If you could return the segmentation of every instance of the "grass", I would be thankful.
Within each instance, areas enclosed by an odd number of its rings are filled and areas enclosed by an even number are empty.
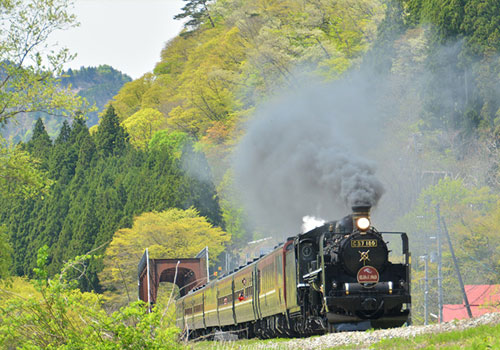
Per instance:
[[[220,342],[208,341],[197,342],[188,346],[188,349],[199,350],[250,350],[258,348],[256,347],[275,350],[283,350],[288,349],[285,344],[281,344],[289,341],[291,339],[283,338],[275,338],[273,339],[264,340],[254,339],[247,339],[235,341],[224,341]]]
[[[450,350],[461,349],[479,350],[488,349],[500,349],[500,324],[495,325],[485,325],[460,331],[454,331],[435,334],[421,335],[408,339],[392,339],[384,340],[369,347],[369,349],[380,350],[402,349],[409,350],[417,349],[421,350],[442,349]]]
[[[435,334],[429,334],[416,336],[408,339],[400,338],[387,339],[370,345],[355,345],[332,347],[326,348],[329,350],[350,350],[359,349],[384,350],[432,350],[436,349],[447,350],[469,349],[470,350],[493,350],[500,349],[500,324],[496,325],[485,325],[458,331],[454,331]],[[221,342],[208,341],[192,343],[186,346],[186,349],[199,350],[206,350],[210,349],[219,350],[252,350],[256,349],[289,350],[289,349],[298,350],[300,347],[288,344],[289,339],[277,338],[279,339],[260,340],[256,339]]]

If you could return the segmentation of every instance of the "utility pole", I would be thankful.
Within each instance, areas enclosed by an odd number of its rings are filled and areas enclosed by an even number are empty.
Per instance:
[[[429,257],[427,253],[424,257],[425,269],[425,279],[424,302],[424,324],[428,326],[428,296],[429,292],[428,275],[428,259]]]
[[[437,235],[437,240],[438,262],[438,277],[437,275],[438,283],[438,306],[439,310],[438,317],[438,321],[439,323],[443,322],[443,300],[442,277],[442,261],[441,238],[441,225],[440,220],[441,222],[439,203],[436,207],[437,221],[438,230]]]
[[[449,246],[454,263],[455,269],[457,276],[461,289],[463,295],[464,303],[466,307],[468,314],[469,318],[473,318],[467,295],[464,286],[459,267],[458,262],[454,253],[454,252],[450,236],[448,232],[445,220],[442,217],[442,222]]]
[[[422,256],[418,257],[424,261],[425,270],[424,287],[424,324],[428,326],[428,301],[429,287],[428,280],[429,282],[428,273],[428,262],[429,256],[427,251],[426,254]]]

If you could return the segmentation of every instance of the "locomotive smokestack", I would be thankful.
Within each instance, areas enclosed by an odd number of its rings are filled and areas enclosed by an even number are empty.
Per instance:
[[[353,215],[363,216],[365,217],[369,217],[370,209],[371,211],[371,206],[369,205],[355,205],[357,206],[352,206]]]

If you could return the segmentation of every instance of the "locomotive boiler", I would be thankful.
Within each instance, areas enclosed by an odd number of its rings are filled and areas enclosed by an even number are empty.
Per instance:
[[[337,331],[397,327],[410,322],[411,299],[410,294],[410,255],[407,235],[402,232],[379,232],[371,224],[368,206],[355,206],[351,214],[338,221],[332,221],[304,233],[288,238],[286,242],[277,246],[273,251],[236,270],[190,292],[176,301],[176,325],[190,333],[191,337],[213,334],[217,331],[234,331],[245,337],[303,336]],[[401,254],[392,258],[387,242],[388,236],[393,245],[393,238],[400,236]]]

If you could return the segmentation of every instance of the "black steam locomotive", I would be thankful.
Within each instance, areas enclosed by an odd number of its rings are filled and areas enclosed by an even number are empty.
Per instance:
[[[398,327],[410,321],[410,254],[408,248],[408,239],[406,233],[378,232],[371,224],[369,214],[370,207],[353,207],[353,213],[338,221],[333,221],[302,234],[290,238],[271,252],[224,276],[190,292],[176,302],[176,325],[195,337],[212,334],[219,330],[226,331],[238,331],[241,335],[249,337],[299,336],[346,330]],[[399,263],[389,260],[389,250],[384,237],[399,235],[402,241],[402,249]]]

